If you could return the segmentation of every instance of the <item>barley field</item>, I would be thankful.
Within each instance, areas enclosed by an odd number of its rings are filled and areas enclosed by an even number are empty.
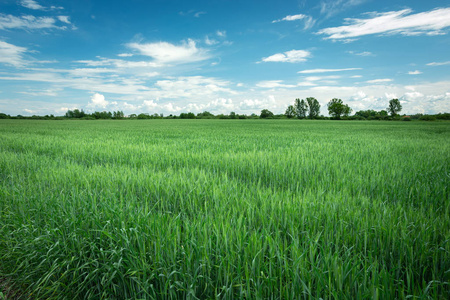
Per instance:
[[[6,296],[8,287],[24,299],[379,299],[450,299],[450,122],[368,122],[289,120],[143,120],[105,121],[38,121],[0,120],[0,279],[8,284],[1,293]]]

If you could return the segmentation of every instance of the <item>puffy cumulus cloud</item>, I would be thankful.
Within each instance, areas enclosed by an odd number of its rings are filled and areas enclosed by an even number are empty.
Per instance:
[[[409,71],[408,74],[411,75],[417,75],[422,74],[422,72],[418,70],[414,70],[416,71]]]
[[[131,49],[138,51],[142,55],[148,56],[152,58],[157,62],[164,63],[187,63],[200,61],[205,60],[211,58],[207,50],[197,47],[195,41],[188,39],[187,41],[183,41],[180,45],[175,45],[167,42],[145,43],[144,44],[138,43],[130,43],[126,45]]]
[[[88,107],[97,108],[106,108],[109,104],[109,102],[105,100],[105,99],[104,95],[97,93],[95,93],[91,98],[90,103],[89,101]]]
[[[346,18],[345,21],[348,25],[326,28],[316,32],[319,34],[327,35],[327,39],[341,40],[352,39],[362,36],[376,34],[391,34],[414,35],[436,35],[445,34],[444,29],[450,26],[450,8],[439,8],[431,11],[413,14],[411,9],[405,9],[398,11],[393,11],[382,13],[375,12],[369,14],[372,18],[362,19],[356,19]]]
[[[16,67],[21,67],[25,65],[26,63],[23,59],[23,54],[28,51],[27,50],[26,48],[13,45],[3,41],[0,41],[0,63],[2,63]]]
[[[311,55],[311,52],[304,50],[292,50],[282,53],[278,53],[262,59],[263,62],[284,62],[295,63],[302,62],[306,61]]]

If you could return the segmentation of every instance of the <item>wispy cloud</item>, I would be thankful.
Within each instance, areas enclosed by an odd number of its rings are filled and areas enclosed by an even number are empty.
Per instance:
[[[431,11],[413,14],[411,9],[406,9],[398,11],[393,11],[382,13],[375,12],[368,15],[372,18],[362,19],[354,19],[348,18],[344,20],[348,25],[326,28],[318,31],[318,34],[327,35],[327,39],[342,40],[356,38],[362,36],[374,34],[391,34],[414,35],[441,35],[446,33],[442,29],[450,26],[450,8],[439,8]]]
[[[372,52],[366,51],[360,52],[352,51],[348,51],[349,54],[360,56],[375,56]]]
[[[56,23],[58,21],[65,23],[70,24],[69,17],[64,16],[60,16],[56,19],[52,17],[37,17],[30,15],[26,15],[18,17],[11,15],[0,14],[0,29],[24,29],[28,30],[49,29],[67,29],[67,26],[57,26]]]
[[[148,56],[153,58],[156,62],[165,63],[186,63],[200,61],[210,58],[210,56],[207,50],[197,47],[195,41],[190,39],[187,41],[183,41],[180,45],[176,45],[166,42],[147,43],[143,44],[137,43],[131,43],[127,44],[128,47],[139,52],[142,55]]]
[[[429,66],[439,66],[446,65],[450,65],[450,61],[445,61],[447,62],[432,62],[425,65]]]
[[[49,10],[56,10],[63,9],[63,7],[55,6],[51,6],[48,8],[41,5],[36,1],[32,0],[22,0],[19,2],[21,6],[34,10],[44,10],[42,11]]]
[[[303,20],[304,22],[304,29],[308,29],[312,27],[313,26],[315,22],[313,18],[310,16],[302,14],[299,14],[295,15],[289,15],[281,19],[273,20],[272,23],[276,23],[284,21],[292,21]]]
[[[311,69],[299,71],[298,73],[302,74],[319,73],[335,72],[348,71],[356,70],[360,70],[363,68],[343,68],[341,69]]]
[[[270,81],[262,81],[257,83],[256,85],[257,87],[266,88],[292,88],[297,86],[295,85],[284,84],[282,80],[272,80]]]
[[[57,16],[58,20],[62,22],[67,24],[71,24],[70,19],[70,17],[68,16],[58,16],[58,18]]]
[[[342,11],[349,9],[350,7],[359,5],[367,1],[368,0],[324,0],[320,2],[320,13],[325,15],[327,17],[337,14]]]
[[[414,70],[416,71],[409,71],[408,74],[411,75],[417,75],[422,74],[422,72],[418,70]]]
[[[302,62],[306,61],[311,55],[311,52],[304,50],[292,50],[282,53],[278,53],[262,59],[263,62],[284,62],[295,63]]]
[[[226,31],[222,30],[224,31],[217,30],[216,33],[217,36],[222,37],[226,37]]]
[[[0,63],[5,63],[3,64],[11,65],[17,67],[21,67],[25,65],[26,64],[22,56],[27,50],[26,48],[13,45],[3,41],[0,41]]]
[[[208,13],[204,11],[188,10],[190,11],[181,11],[180,10],[179,15],[184,16],[195,16],[193,17],[198,18],[202,15]]]
[[[20,6],[21,5],[24,7],[35,10],[43,10],[46,8],[42,6],[35,1],[33,0],[21,0],[20,2]]]
[[[377,79],[365,81],[368,83],[373,84],[377,84],[390,82],[394,81],[391,79],[387,79],[388,78],[384,79]]]

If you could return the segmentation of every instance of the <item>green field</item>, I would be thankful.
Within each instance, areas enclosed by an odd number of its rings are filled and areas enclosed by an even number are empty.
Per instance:
[[[0,120],[0,278],[12,289],[26,298],[53,299],[215,299],[263,298],[282,299],[428,299],[450,299],[450,122],[365,122],[290,120],[182,120],[108,121],[34,121]]]

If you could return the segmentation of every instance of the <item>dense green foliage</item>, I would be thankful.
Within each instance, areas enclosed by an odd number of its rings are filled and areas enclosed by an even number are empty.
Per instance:
[[[329,115],[336,119],[340,119],[342,115],[348,117],[352,110],[346,103],[345,105],[341,99],[333,98],[327,105],[329,113]]]
[[[399,100],[397,99],[392,99],[389,101],[389,105],[387,109],[387,111],[392,115],[390,116],[395,116],[402,110],[402,106]]]
[[[450,124],[446,122],[375,122],[264,120],[166,120],[132,121],[40,121],[0,120],[0,277],[10,279],[25,297],[63,299],[212,298],[403,299],[411,296],[434,299],[449,299],[450,242],[450,156]]]

